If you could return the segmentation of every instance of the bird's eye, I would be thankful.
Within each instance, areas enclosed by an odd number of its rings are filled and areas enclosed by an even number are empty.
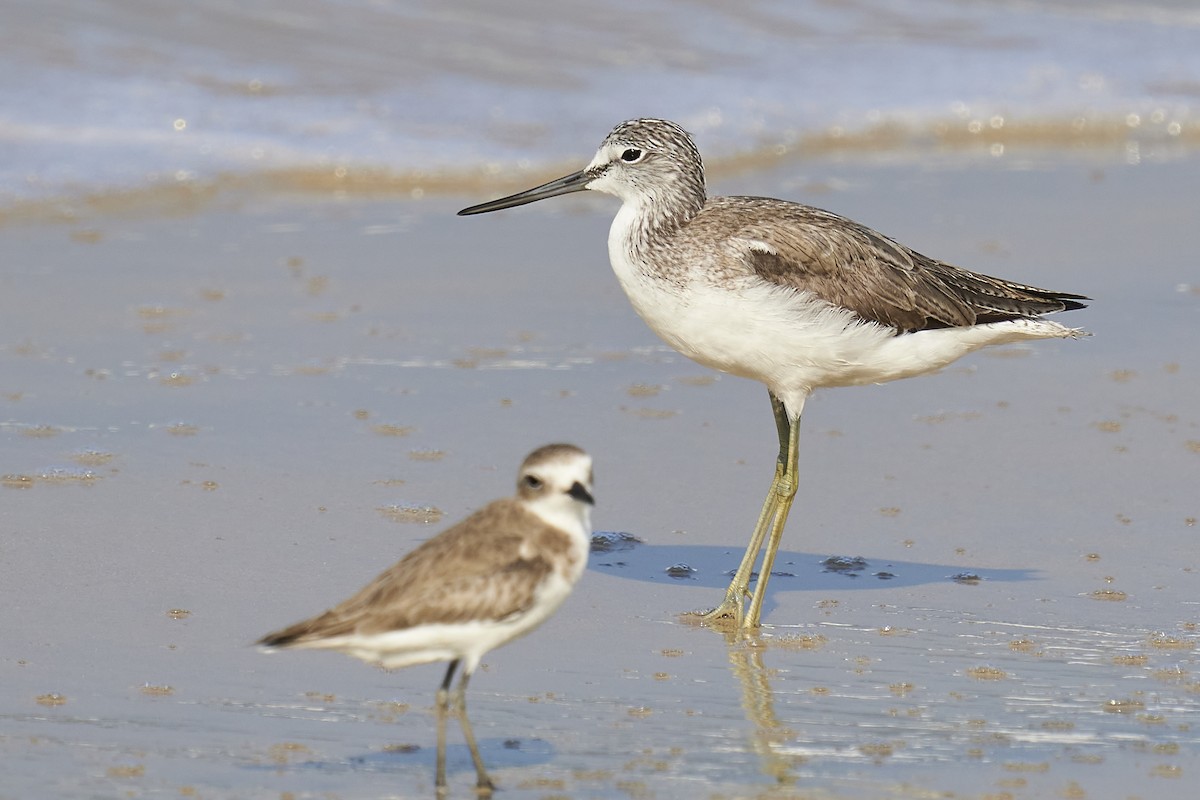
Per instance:
[[[631,148],[625,150],[621,155],[621,160],[628,163],[634,163],[640,160],[643,155],[643,151],[635,148]]]
[[[542,480],[533,475],[525,475],[522,481],[524,486],[533,490],[538,490],[542,488],[543,484]]]

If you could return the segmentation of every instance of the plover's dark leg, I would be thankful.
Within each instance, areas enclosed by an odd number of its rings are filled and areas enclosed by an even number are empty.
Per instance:
[[[447,789],[446,776],[446,719],[449,701],[450,688],[454,674],[459,664],[459,659],[450,662],[444,678],[436,694],[436,736],[437,740],[435,788],[440,797],[445,795]]]
[[[494,786],[487,772],[478,748],[477,743],[467,712],[465,696],[470,676],[470,672],[464,672],[456,689],[453,696],[454,707],[457,714],[477,772],[477,792],[482,795],[490,795]]]

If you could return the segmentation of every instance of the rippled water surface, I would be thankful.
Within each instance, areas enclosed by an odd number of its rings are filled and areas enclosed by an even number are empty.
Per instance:
[[[715,3],[678,0],[597,5],[544,2],[272,0],[251,4],[214,0],[201,5],[121,0],[6,0],[0,40],[0,198],[7,205],[84,196],[95,199],[170,187],[202,191],[260,182],[306,191],[363,188],[405,193],[455,190],[518,174],[543,174],[585,160],[607,130],[624,118],[651,115],[675,119],[700,136],[704,152],[715,165],[791,151],[851,153],[853,157],[924,159],[929,148],[982,153],[1019,163],[1046,146],[1098,151],[1122,159],[1169,156],[1195,144],[1200,77],[1200,12],[1189,2],[958,0]]]

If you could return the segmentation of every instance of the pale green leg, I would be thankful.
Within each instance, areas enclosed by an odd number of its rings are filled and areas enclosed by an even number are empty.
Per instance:
[[[779,498],[774,520],[764,554],[749,611],[743,621],[743,628],[760,627],[760,618],[767,585],[793,500],[797,490],[797,474],[799,435],[799,417],[790,423],[787,461],[782,479],[775,482],[773,486]]]
[[[779,451],[774,477],[743,558],[727,590],[725,600],[716,608],[701,617],[706,622],[733,622],[736,627],[744,629],[758,626],[766,586],[775,555],[796,489],[798,450],[799,416],[791,420],[782,402],[771,393],[770,398],[779,440]],[[750,596],[749,585],[754,566],[765,539],[767,539],[767,549],[748,614],[744,608],[745,598]]]

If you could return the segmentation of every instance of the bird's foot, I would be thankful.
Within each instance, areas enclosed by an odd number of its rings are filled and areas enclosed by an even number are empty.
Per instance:
[[[699,624],[725,632],[739,631],[745,627],[744,601],[740,594],[730,593],[720,605],[706,612],[695,612],[691,615]]]

